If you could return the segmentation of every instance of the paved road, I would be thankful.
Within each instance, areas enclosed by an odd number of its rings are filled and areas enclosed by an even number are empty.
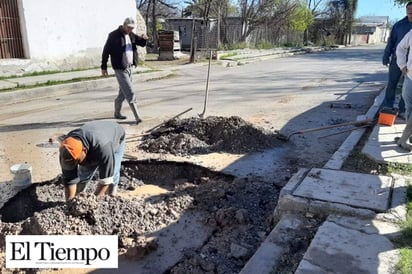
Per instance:
[[[233,67],[213,65],[210,72],[209,97],[205,115],[230,116],[239,116],[255,125],[270,130],[280,129],[284,132],[327,125],[333,123],[355,120],[357,115],[363,114],[368,108],[386,80],[386,69],[380,63],[383,46],[374,46],[347,48],[290,57],[260,61]],[[28,162],[33,165],[33,181],[39,181],[51,179],[59,173],[57,158],[57,150],[52,145],[49,149],[46,144],[49,138],[65,132],[89,120],[102,119],[111,119],[113,112],[113,102],[118,84],[114,80],[105,86],[80,92],[69,91],[11,105],[1,101],[0,114],[0,181],[10,180],[9,168],[13,163]],[[181,65],[175,72],[175,76],[166,79],[141,82],[137,76],[134,84],[138,99],[138,103],[144,122],[138,126],[125,123],[129,137],[138,134],[193,106],[193,110],[181,117],[197,116],[203,109],[206,82],[207,64]],[[309,162],[315,158],[314,164],[319,166],[327,160],[345,138],[346,134],[340,134],[333,137],[320,139],[298,137],[290,142],[303,152],[303,162]],[[331,103],[341,99],[352,104],[354,108],[345,110],[326,107]],[[229,164],[234,158],[229,157],[225,160],[219,159],[221,166]],[[126,153],[133,153],[136,149],[130,144]],[[124,113],[130,117],[131,113],[125,104]]]

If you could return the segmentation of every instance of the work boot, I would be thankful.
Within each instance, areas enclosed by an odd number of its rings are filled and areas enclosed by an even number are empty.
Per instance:
[[[121,112],[122,103],[120,101],[120,103],[115,100],[114,105],[114,118],[116,119],[123,120],[127,119],[127,117],[122,115]]]
[[[398,146],[407,151],[412,151],[412,145],[407,143],[408,139],[412,136],[412,119],[409,119],[403,132],[401,137],[399,138],[400,137],[395,138],[395,140]]]
[[[136,103],[132,102],[130,102],[129,105],[132,111],[136,121],[136,124],[140,124],[138,123],[142,122],[142,120],[139,115],[137,109]]]
[[[124,120],[128,118],[120,113],[114,113],[114,118],[120,120]]]

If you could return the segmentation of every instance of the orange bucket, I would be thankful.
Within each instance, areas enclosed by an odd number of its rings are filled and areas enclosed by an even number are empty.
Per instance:
[[[383,125],[392,126],[394,123],[396,119],[396,114],[394,111],[390,110],[383,110],[379,113],[378,124]]]

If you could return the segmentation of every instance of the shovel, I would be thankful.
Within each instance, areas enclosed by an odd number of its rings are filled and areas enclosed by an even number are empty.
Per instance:
[[[207,76],[205,92],[204,104],[202,113],[198,114],[198,115],[202,120],[206,111],[207,102],[208,96],[208,91],[209,81],[210,71],[212,55],[212,51],[210,51],[209,56],[209,61],[208,65]]]
[[[294,135],[299,134],[303,134],[317,131],[326,130],[328,129],[340,127],[352,125],[358,127],[371,124],[376,123],[376,119],[366,119],[364,120],[354,121],[337,124],[320,127],[300,130],[293,132],[288,135],[281,134],[278,130],[277,134],[278,132],[277,138],[284,141],[289,141],[290,138]]]

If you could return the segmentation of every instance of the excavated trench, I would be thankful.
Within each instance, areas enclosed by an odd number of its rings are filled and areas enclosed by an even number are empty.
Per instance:
[[[211,232],[208,238],[197,251],[192,251],[179,260],[168,270],[172,273],[181,273],[182,269],[188,271],[194,267],[201,269],[219,268],[219,273],[234,273],[239,271],[270,229],[270,214],[276,204],[278,189],[272,185],[237,178],[188,163],[153,161],[129,161],[123,164],[119,195],[115,197],[108,196],[98,199],[92,194],[94,187],[89,187],[86,192],[82,192],[72,201],[66,204],[64,200],[63,186],[58,178],[48,182],[33,185],[21,191],[4,205],[0,210],[1,220],[1,235],[0,248],[4,250],[5,236],[10,234],[57,235],[79,234],[84,235],[106,235],[115,234],[119,235],[119,254],[125,254],[128,259],[139,260],[157,249],[159,244],[149,235],[178,221],[181,216],[190,212],[202,212],[202,223]],[[242,249],[235,255],[233,249]],[[206,255],[206,259],[199,257],[200,253]],[[139,189],[147,189],[139,193]]]
[[[167,233],[165,228],[180,223],[183,217],[193,214],[206,233],[199,233],[200,245],[178,248],[177,240],[171,241],[180,255],[162,265],[158,261],[156,267],[158,273],[238,273],[273,228],[272,214],[276,204],[283,178],[273,178],[273,182],[263,182],[258,179],[238,178],[189,163],[149,160],[123,162],[118,196],[95,197],[93,193],[96,182],[92,182],[70,202],[64,202],[64,191],[60,178],[32,185],[28,188],[21,191],[4,205],[0,210],[0,248],[4,253],[5,235],[15,234],[60,235],[74,234],[83,235],[119,235],[119,256],[137,263],[162,249],[162,242],[154,236],[161,230],[160,236]],[[215,117],[201,120],[195,119],[173,121],[156,130],[140,144],[140,148],[151,152],[179,154],[207,153],[212,151],[249,152],[279,145],[279,140],[272,134],[266,134],[236,117],[226,118]],[[292,257],[285,255],[285,272],[297,266],[287,261]],[[196,229],[191,239],[186,239],[188,243],[197,238]],[[2,273],[7,273],[3,262],[1,262]],[[311,231],[299,236],[304,239]],[[302,243],[301,251],[307,247]],[[299,253],[296,249],[293,256]]]

